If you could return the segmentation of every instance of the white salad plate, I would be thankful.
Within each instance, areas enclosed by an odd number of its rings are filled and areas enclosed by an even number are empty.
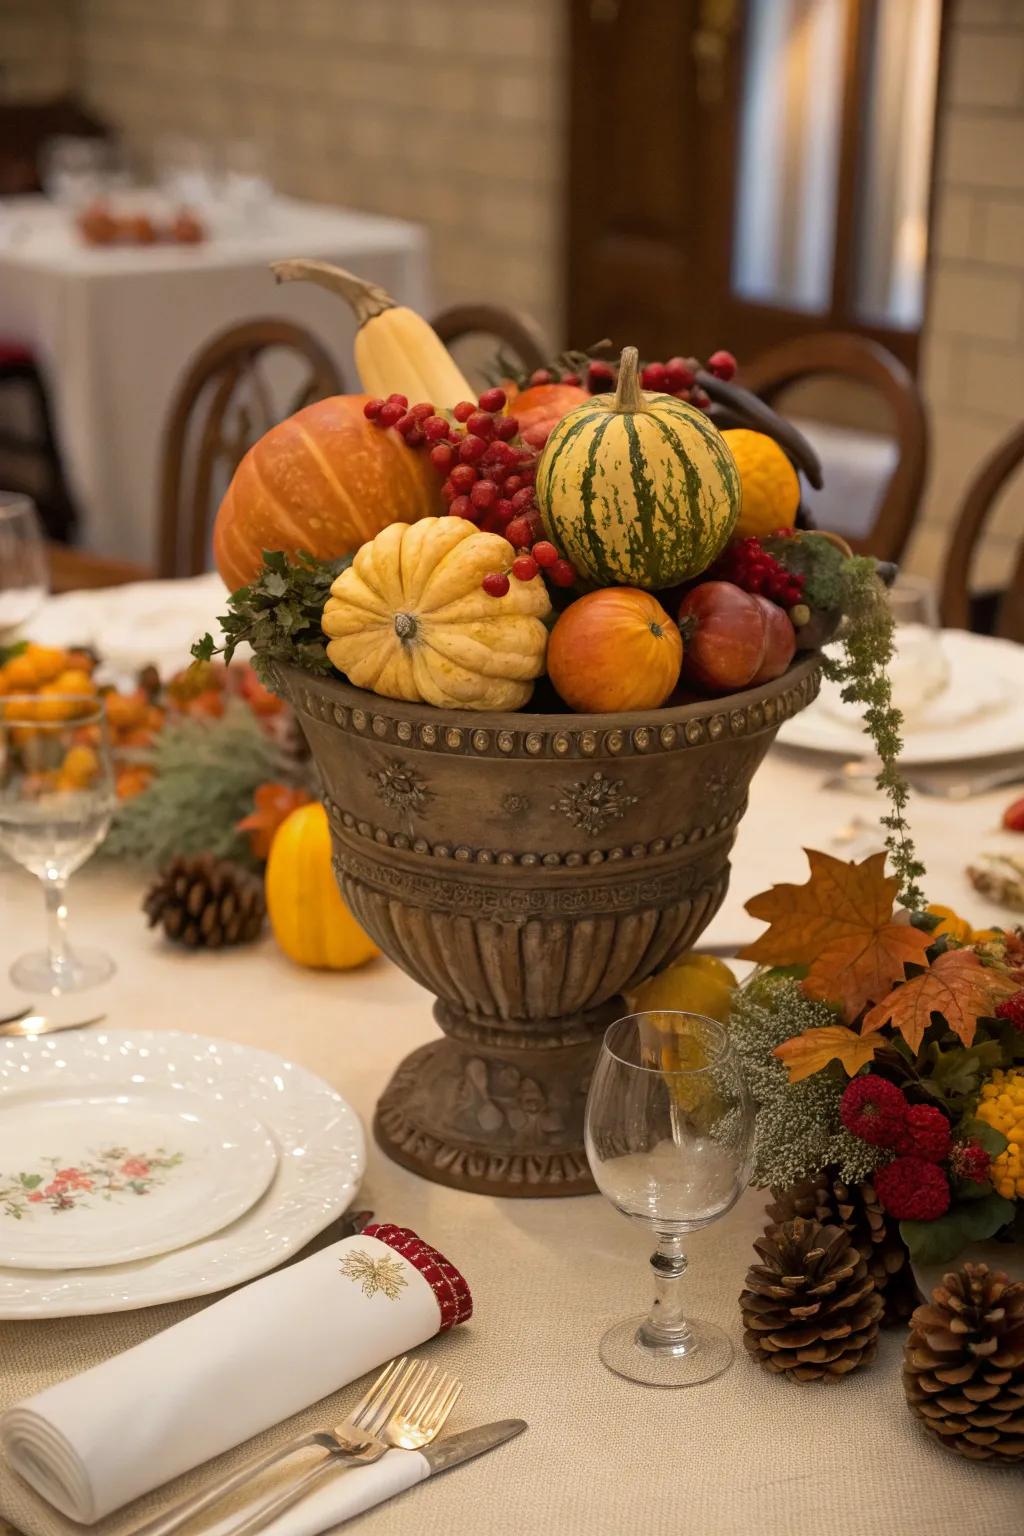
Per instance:
[[[956,630],[945,630],[939,637],[950,668],[949,686],[923,709],[921,718],[904,722],[901,762],[908,766],[979,759],[1024,752],[1024,647],[1012,642]],[[872,743],[864,731],[860,707],[843,703],[836,685],[825,681],[817,700],[781,727],[777,740],[786,746],[852,758],[872,756]]]
[[[87,1088],[69,1078],[63,1053],[51,1052],[28,1074],[0,1070],[0,1266],[54,1269],[83,1268],[122,1263],[163,1253],[205,1238],[236,1220],[262,1196],[276,1171],[278,1158],[275,1144],[256,1116],[183,1089],[129,1085],[116,1081]]]
[[[358,1116],[333,1088],[309,1072],[269,1052],[178,1031],[91,1030],[72,1035],[0,1040],[0,1127],[11,1108],[22,1122],[32,1094],[40,1104],[48,1104],[56,1089],[65,1104],[109,1102],[118,1095],[153,1110],[179,1095],[186,1115],[201,1101],[207,1134],[220,1122],[237,1137],[239,1125],[261,1124],[276,1154],[276,1167],[263,1194],[236,1219],[211,1234],[152,1256],[110,1265],[59,1269],[0,1267],[0,1319],[70,1316],[129,1310],[216,1292],[263,1274],[291,1256],[345,1211],[355,1195],[365,1166],[365,1140]],[[165,1114],[162,1146],[186,1123]],[[0,1225],[20,1228],[25,1220],[0,1216]],[[125,1163],[149,1147],[126,1147]],[[52,1217],[73,1218],[76,1210],[65,1208]]]

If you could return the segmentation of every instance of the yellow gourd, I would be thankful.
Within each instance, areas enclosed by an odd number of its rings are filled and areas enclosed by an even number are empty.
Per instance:
[[[324,610],[322,625],[331,662],[355,685],[392,698],[465,709],[516,710],[529,700],[533,680],[544,672],[547,638],[544,619],[551,610],[546,587],[538,574],[528,581],[512,580],[505,596],[491,596],[480,586],[485,575],[510,568],[516,552],[501,535],[476,530],[471,523],[458,517],[424,518],[413,525],[394,523],[360,548],[351,566],[336,578]]]
[[[742,492],[741,510],[732,538],[766,537],[781,528],[794,526],[801,495],[799,476],[781,446],[766,434],[744,428],[726,429],[722,434],[734,458],[739,474]]]
[[[451,409],[461,401],[476,399],[476,395],[444,345],[427,321],[408,307],[398,305],[383,289],[331,264],[310,259],[288,259],[270,264],[278,281],[308,280],[340,295],[349,303],[360,325],[353,345],[356,367],[364,390],[373,397],[385,397],[395,392],[405,395],[410,405],[429,401],[439,409]]]
[[[267,908],[275,938],[286,955],[299,965],[344,970],[356,968],[380,952],[350,913],[339,892],[331,861],[331,839],[326,813],[321,803],[311,803],[298,808],[285,819],[274,836],[266,869],[265,882]]]

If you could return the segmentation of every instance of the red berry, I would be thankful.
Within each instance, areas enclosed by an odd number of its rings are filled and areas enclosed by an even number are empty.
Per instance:
[[[487,454],[488,464],[508,470],[514,468],[518,462],[516,451],[505,441],[495,441],[487,446]]]
[[[469,417],[466,424],[467,432],[488,441],[494,436],[495,426],[495,421],[493,416],[482,410],[477,410]]]
[[[396,401],[387,401],[381,408],[377,418],[378,423],[383,427],[393,427],[405,414],[405,406]]]
[[[450,469],[454,461],[454,450],[448,443],[444,442],[435,445],[430,452],[430,459],[438,471],[445,473]]]
[[[580,373],[573,371],[566,371],[561,376],[560,383],[579,386],[582,381]]]
[[[383,399],[377,398],[371,398],[364,404],[364,415],[367,419],[374,420],[378,417],[384,404]]]
[[[840,1120],[850,1133],[875,1147],[895,1147],[903,1134],[908,1105],[905,1096],[898,1086],[876,1074],[869,1074],[851,1079],[845,1088],[840,1101]]]
[[[643,389],[658,392],[665,392],[667,387],[667,370],[665,365],[659,362],[654,362],[645,366],[641,373],[641,384]]]
[[[418,423],[414,423],[413,426],[403,433],[405,443],[410,447],[417,448],[423,445],[426,441],[425,435],[422,429]]]
[[[478,463],[487,454],[488,444],[484,439],[474,434],[470,434],[463,438],[458,449],[458,456],[463,463]]]
[[[456,419],[461,423],[465,423],[478,407],[471,401],[461,401],[456,404],[453,413]]]
[[[450,431],[449,423],[441,416],[435,414],[427,417],[422,421],[422,427],[426,438],[430,443],[443,442],[448,438]]]
[[[567,559],[560,557],[548,568],[548,577],[553,584],[559,587],[568,587],[573,585],[576,579],[576,572],[574,567]]]
[[[477,481],[471,488],[470,497],[474,506],[482,510],[486,510],[494,506],[498,498],[498,486],[492,481],[484,479]]]
[[[444,501],[450,505],[459,494],[456,488],[448,478],[442,485],[441,490],[441,494]]]
[[[508,593],[510,586],[509,577],[502,572],[491,572],[484,577],[481,584],[484,591],[494,597],[501,597]]]
[[[995,1016],[1011,1024],[1016,1032],[1024,1034],[1024,988],[1000,1002],[995,1009]],[[1004,820],[1004,825],[1008,825]]]
[[[534,544],[532,551],[533,556],[539,566],[543,568],[551,568],[560,557],[555,546],[547,540],[541,540]]]
[[[711,373],[726,382],[734,377],[737,367],[736,359],[732,353],[723,349],[719,349],[708,358],[708,368]]]
[[[413,428],[418,426],[418,420],[412,412],[406,411],[399,419],[396,423],[396,428],[403,436]]]
[[[515,509],[512,504],[511,500],[503,498],[497,501],[494,508],[495,514],[498,520],[504,524],[510,522],[516,515]]]
[[[691,388],[695,382],[695,371],[686,360],[680,357],[670,358],[665,366],[665,388],[670,392]]]
[[[533,533],[527,518],[522,515],[517,515],[513,506],[513,515],[505,531],[506,538],[518,549],[531,547],[533,541]]]
[[[461,463],[455,465],[452,470],[450,476],[451,483],[455,486],[460,493],[467,493],[476,482],[478,478],[477,471],[472,465]]]
[[[408,397],[399,393],[391,393],[387,398],[387,403],[400,405],[404,413],[408,408]]]
[[[517,436],[519,429],[519,422],[517,417],[507,416],[498,419],[495,425],[495,435],[501,440],[506,441]]]
[[[500,411],[504,408],[507,399],[506,392],[501,387],[493,387],[484,391],[479,397],[479,406],[484,412],[495,413]]]
[[[524,511],[534,504],[535,496],[534,488],[530,486],[524,486],[512,495],[512,502],[517,512]],[[510,490],[510,485],[507,480],[505,487],[506,493]],[[510,480],[517,477],[509,477]]]
[[[427,419],[435,416],[435,408],[433,404],[429,402],[421,402],[414,405],[410,408],[410,412],[422,425]]]
[[[586,385],[591,394],[611,391],[615,388],[616,380],[615,370],[610,362],[603,360],[595,360],[588,365],[586,377]]]
[[[555,382],[556,376],[550,369],[545,368],[535,369],[530,376],[528,382],[532,386],[549,384]]]
[[[449,515],[475,521],[479,515],[477,510],[473,505],[469,497],[465,495],[460,495],[451,502],[449,508]]]
[[[529,581],[538,574],[539,568],[537,563],[531,554],[522,554],[515,559],[512,565],[512,571],[515,577],[522,581]]]
[[[699,386],[695,386],[691,391],[690,396],[690,402],[699,409],[705,410],[711,405],[711,398],[704,389]]]

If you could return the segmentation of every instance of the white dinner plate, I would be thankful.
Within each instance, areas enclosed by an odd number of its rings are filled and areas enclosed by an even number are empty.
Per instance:
[[[87,1031],[50,1037],[0,1040],[0,1120],[5,1113],[5,1095],[13,1102],[35,1087],[50,1092],[55,1082],[84,1099],[120,1086],[126,1095],[182,1094],[205,1101],[211,1113],[259,1120],[277,1149],[277,1166],[266,1192],[236,1220],[209,1236],[155,1256],[111,1266],[55,1270],[0,1267],[0,1319],[57,1317],[129,1310],[216,1292],[263,1274],[295,1253],[349,1207],[365,1167],[365,1139],[359,1117],[334,1089],[313,1074],[269,1052],[178,1031]]]
[[[936,700],[929,719],[904,724],[902,761],[906,766],[952,762],[1024,752],[1024,647],[1012,642],[955,630],[942,632],[942,643],[950,665],[950,681],[947,693]],[[777,740],[787,746],[853,758],[872,756],[871,742],[863,730],[861,710],[856,706],[842,704],[835,685],[825,682],[817,700],[781,727]]]
[[[118,1082],[84,1089],[48,1056],[45,1069],[26,1074],[0,1070],[0,1265],[28,1268],[63,1269],[111,1265],[163,1253],[207,1237],[237,1219],[262,1196],[277,1168],[277,1147],[257,1118],[232,1106],[180,1089],[137,1087]]]

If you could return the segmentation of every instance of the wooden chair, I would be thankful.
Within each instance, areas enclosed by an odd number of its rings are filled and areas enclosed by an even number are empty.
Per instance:
[[[55,594],[73,590],[105,588],[153,578],[154,572],[141,565],[107,558],[69,547],[63,543],[51,542],[47,547],[50,571],[50,591]]]
[[[455,305],[441,311],[430,323],[446,346],[471,338],[484,337],[497,344],[496,351],[519,363],[525,372],[530,373],[550,362],[554,350],[547,345],[539,326],[529,316],[489,303]]]
[[[846,537],[857,552],[871,554],[881,560],[898,561],[908,540],[920,502],[928,459],[928,424],[923,400],[916,383],[903,364],[879,344],[856,334],[824,333],[799,337],[759,356],[741,370],[739,382],[772,405],[787,388],[814,377],[833,375],[868,386],[879,394],[887,406],[897,450],[895,463],[880,499],[872,528],[861,537]],[[828,485],[828,462],[823,471]]]
[[[1022,538],[1008,586],[999,593],[971,597],[968,584],[973,557],[988,518],[1008,481],[1024,460],[1024,426],[1022,422],[983,462],[967,489],[958,515],[946,560],[940,602],[943,626],[966,629],[980,629],[1024,644],[1024,542]]]
[[[196,357],[180,383],[171,408],[163,443],[158,575],[165,577],[199,574],[207,568],[210,530],[216,509],[228,481],[247,450],[265,431],[305,405],[344,391],[344,383],[332,357],[309,332],[288,320],[270,319],[237,325],[214,337]],[[278,407],[264,365],[269,353],[288,354],[305,366],[306,376],[287,404]]]

